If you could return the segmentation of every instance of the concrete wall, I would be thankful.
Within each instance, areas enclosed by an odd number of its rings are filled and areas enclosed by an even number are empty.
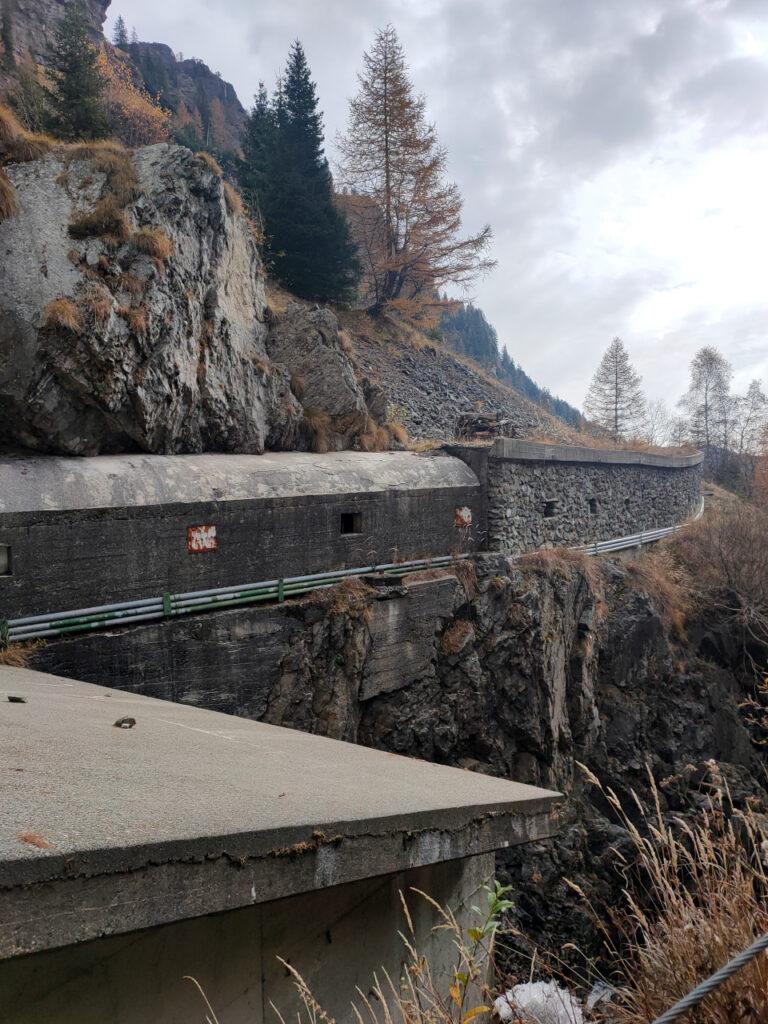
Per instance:
[[[278,955],[300,970],[324,1008],[342,1024],[353,1019],[349,1004],[356,997],[355,986],[369,994],[373,972],[385,967],[393,979],[399,978],[406,953],[397,932],[406,928],[398,893],[407,895],[420,951],[428,955],[445,988],[455,959],[450,934],[431,930],[437,922],[435,911],[409,889],[415,886],[456,911],[463,927],[473,922],[470,905],[485,902],[477,890],[494,876],[494,855],[487,854],[336,887],[256,906],[100,940],[0,963],[0,1020],[12,1024],[186,1024],[205,1021],[204,1006],[195,988],[182,977],[190,974],[200,982],[222,1024],[259,1024],[276,1019],[269,1003],[274,1002],[287,1020],[295,1020],[299,1005],[288,972],[277,959]]]
[[[358,493],[241,501],[9,514],[0,517],[0,544],[11,545],[13,575],[0,578],[0,618],[12,618],[156,596],[167,590],[176,593],[392,561],[441,555],[475,548],[475,532],[455,526],[455,509],[467,506],[480,516],[479,487],[447,487],[427,490],[392,490],[374,494]],[[190,554],[187,545],[187,527],[212,523],[217,529],[218,551]],[[341,534],[341,513],[360,512],[360,533]]]
[[[676,525],[686,520],[699,506],[702,456],[661,456],[652,454],[558,446],[502,439],[489,448],[450,446],[450,453],[463,458],[479,477],[484,490],[487,531],[486,547],[490,550],[518,553],[546,546],[570,546],[635,534],[643,530]]]

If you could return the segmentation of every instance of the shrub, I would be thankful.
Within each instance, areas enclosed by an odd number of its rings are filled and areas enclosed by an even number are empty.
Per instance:
[[[174,249],[172,240],[159,228],[145,228],[140,229],[133,235],[132,243],[136,251],[147,255],[164,264],[170,258]]]
[[[223,177],[223,170],[215,158],[211,154],[206,151],[200,151],[195,154],[199,161],[205,165],[207,169],[217,177]]]
[[[10,180],[0,167],[0,224],[16,215],[19,211],[19,206],[15,190]]]
[[[93,211],[76,215],[69,225],[69,233],[72,237],[80,239],[91,237],[99,237],[119,245],[127,241],[131,235],[131,226],[126,214],[113,195],[108,195],[98,201]]]
[[[62,297],[49,302],[43,311],[43,321],[45,327],[53,330],[62,329],[75,334],[79,334],[83,328],[81,313],[77,306],[72,300]]]

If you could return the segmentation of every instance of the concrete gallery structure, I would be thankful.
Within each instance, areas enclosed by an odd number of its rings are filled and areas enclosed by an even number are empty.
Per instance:
[[[6,1024],[187,1024],[206,1019],[199,994],[183,975],[197,977],[223,1024],[258,1024],[272,1018],[271,1001],[288,1015],[296,1009],[296,996],[279,955],[301,971],[329,1012],[346,1022],[356,985],[368,992],[373,972],[384,967],[397,979],[405,956],[397,932],[403,925],[399,894],[415,886],[452,908],[466,926],[479,888],[494,876],[494,850],[550,836],[556,793],[211,712],[6,666],[0,672],[0,1019]],[[446,976],[455,958],[445,931],[433,931],[435,912],[415,895],[410,901],[419,946]]]

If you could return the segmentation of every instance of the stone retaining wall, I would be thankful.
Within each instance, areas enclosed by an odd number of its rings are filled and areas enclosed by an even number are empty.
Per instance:
[[[486,550],[521,552],[538,548],[601,541],[682,523],[693,514],[699,505],[702,468],[702,454],[666,456],[652,453],[594,449],[502,439],[487,447],[450,446],[449,452],[470,464],[485,487]]]

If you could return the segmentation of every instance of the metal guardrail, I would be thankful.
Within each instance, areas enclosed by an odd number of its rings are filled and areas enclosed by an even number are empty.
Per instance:
[[[454,561],[469,558],[468,553],[334,571],[317,574],[276,579],[228,587],[175,594],[165,593],[157,597],[8,620],[0,620],[0,648],[11,643],[60,636],[118,626],[131,625],[210,610],[238,607],[269,601],[284,602],[286,598],[333,586],[345,579],[378,573],[397,577],[420,569],[444,567]],[[639,547],[658,541],[680,530],[685,524],[643,532],[634,535],[572,548],[594,556]],[[704,506],[703,501],[693,520],[701,516]]]

